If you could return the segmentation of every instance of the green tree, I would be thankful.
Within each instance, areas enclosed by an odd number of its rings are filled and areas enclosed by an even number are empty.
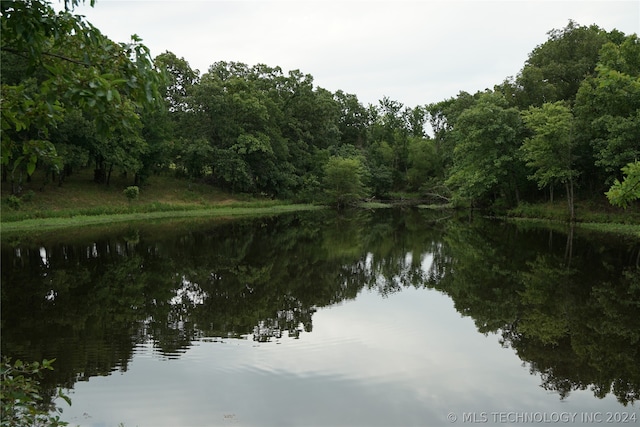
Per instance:
[[[356,158],[334,157],[330,158],[324,168],[324,192],[330,203],[334,204],[339,208],[355,202],[367,196],[367,190],[364,184],[364,168],[360,159]]]
[[[394,157],[393,149],[388,142],[377,140],[370,144],[366,151],[367,162],[367,166],[370,172],[369,180],[368,184],[373,192],[374,196],[379,197],[387,195],[393,189],[394,185],[393,159]]]
[[[213,149],[205,135],[206,131],[202,115],[198,113],[194,93],[200,80],[199,71],[192,69],[187,61],[168,51],[154,57],[155,64],[165,75],[164,83],[160,90],[164,98],[164,107],[142,113],[143,129],[143,136],[148,145],[142,157],[142,167],[139,176],[143,179],[153,172],[158,172],[173,165],[178,176],[186,176],[193,179],[199,179],[211,172],[212,154]]]
[[[401,189],[406,188],[407,180],[410,137],[424,137],[424,124],[426,120],[426,110],[420,107],[413,109],[404,107],[402,103],[383,96],[377,106],[369,105],[369,118],[367,155],[372,176],[381,178],[376,186],[382,188],[381,184],[386,180],[386,176],[391,172],[392,180],[392,188]],[[391,157],[388,156],[389,152],[390,148]]]
[[[409,133],[413,137],[420,138],[425,137],[425,128],[428,118],[428,113],[426,108],[422,106],[417,106],[413,108],[406,108],[403,113]]]
[[[366,108],[359,102],[356,95],[345,93],[339,89],[334,95],[334,98],[338,104],[340,109],[340,113],[338,119],[338,127],[340,134],[340,141],[344,144],[350,144],[358,147],[362,147],[366,145],[368,121],[368,116]]]
[[[203,138],[199,138],[191,140],[182,138],[179,138],[174,141],[174,161],[176,166],[179,170],[179,174],[184,174],[188,177],[194,179],[202,178],[211,169],[213,162],[213,155],[214,149],[207,140]]]
[[[196,135],[205,139],[215,150],[211,172],[213,181],[224,187],[282,197],[292,197],[297,191],[309,195],[309,188],[314,188],[323,172],[322,167],[327,152],[340,146],[340,132],[339,119],[341,106],[332,93],[322,88],[314,87],[312,76],[294,69],[285,75],[279,67],[272,68],[262,64],[250,67],[245,64],[233,62],[219,62],[212,65],[193,89],[192,103],[193,131],[190,138]]]
[[[326,90],[318,87],[314,88],[312,76],[303,74],[297,69],[285,75],[279,89],[272,93],[277,94],[275,102],[280,106],[280,113],[278,117],[278,125],[285,147],[285,157],[289,165],[283,172],[287,182],[297,191],[302,190],[307,191],[306,183],[313,182],[315,178],[322,175],[322,168],[328,152],[343,144],[358,143],[360,129],[358,107],[352,104],[358,100],[348,97],[340,101],[338,97]],[[341,124],[341,111],[352,110]],[[342,101],[347,105],[341,105]]]
[[[595,75],[586,79],[581,86],[576,99],[576,117],[578,133],[585,145],[591,148],[593,154],[590,158],[597,168],[593,174],[604,188],[610,186],[615,179],[621,180],[620,171],[622,167],[640,158],[640,84],[640,39],[635,35],[627,36],[621,44],[607,43],[602,48]]]
[[[525,140],[520,149],[528,166],[533,169],[533,174],[529,176],[529,179],[536,181],[540,189],[547,187],[552,191],[554,184],[559,183],[565,185],[568,206],[571,221],[575,219],[574,200],[574,182],[579,174],[574,165],[574,149],[575,145],[574,128],[574,119],[571,110],[562,102],[544,104],[540,107],[532,107],[523,113],[523,119],[527,127],[532,131],[533,135]]]
[[[426,107],[433,136],[436,154],[440,160],[442,177],[444,179],[444,172],[450,168],[453,162],[454,155],[455,139],[452,131],[458,118],[462,112],[471,107],[477,100],[478,94],[475,96],[465,92],[460,92],[457,97],[431,104]]]
[[[184,58],[179,58],[172,52],[167,51],[154,58],[154,64],[166,74],[166,80],[164,86],[164,98],[168,105],[168,110],[173,113],[186,112],[193,108],[190,98],[191,98],[193,87],[199,83],[199,70],[193,70]]]
[[[278,172],[271,170],[265,171],[265,168],[276,167],[277,162],[272,160],[275,153],[272,145],[277,139],[277,132],[270,132],[276,129],[272,124],[274,108],[266,92],[259,88],[261,82],[251,79],[252,70],[244,64],[220,62],[212,65],[202,78],[200,84],[194,88],[194,99],[198,109],[197,113],[201,119],[203,138],[209,143],[213,150],[212,166],[211,171],[214,182],[233,191],[273,191],[267,187],[270,182],[265,179],[265,174],[275,176]],[[264,158],[257,154],[261,152]],[[264,166],[265,161],[269,166]]]
[[[512,204],[519,202],[517,171],[519,167],[517,152],[520,143],[521,123],[519,112],[514,108],[509,106],[501,93],[487,92],[480,95],[475,103],[458,116],[453,129],[455,144],[453,163],[446,183],[452,190],[456,200],[470,202],[472,206],[479,203],[483,204],[505,198]]]
[[[96,145],[96,130],[95,123],[87,118],[79,109],[68,109],[65,114],[63,119],[51,132],[51,139],[55,146],[56,154],[61,157],[62,168],[51,172],[57,173],[60,186],[66,177],[72,174],[79,169],[85,167],[89,164],[89,160],[92,156],[93,150]]]
[[[65,11],[56,13],[47,0],[7,1],[0,2],[0,23],[2,30],[0,49],[4,61],[9,56],[16,56],[27,65],[19,81],[3,81],[1,89],[3,104],[1,117],[2,139],[2,164],[14,173],[20,168],[30,175],[35,169],[38,160],[58,157],[48,131],[59,123],[68,109],[80,109],[95,123],[97,135],[105,140],[110,138],[115,131],[135,133],[139,121],[138,110],[154,104],[158,98],[158,85],[162,78],[154,66],[147,48],[136,35],[132,36],[131,42],[118,44],[110,40],[81,16],[69,12],[82,0],[65,0]]]
[[[565,28],[550,30],[547,41],[533,50],[515,81],[516,87],[513,94],[516,104],[522,109],[532,106],[540,107],[544,103],[564,100],[572,102],[584,78],[594,72],[598,59],[601,46],[609,40],[606,32],[595,25],[587,27],[578,25],[575,21],[570,21]]]
[[[616,180],[612,186],[606,194],[608,199],[612,205],[619,206],[625,208],[633,201],[640,199],[640,161],[630,163],[621,170],[625,176],[623,181]]]
[[[174,133],[170,114],[167,109],[160,107],[154,110],[148,109],[144,110],[141,114],[142,127],[141,134],[142,139],[146,142],[146,146],[140,157],[140,167],[136,172],[134,179],[134,185],[140,186],[145,183],[146,179],[152,174],[157,174],[164,170],[167,170],[173,162],[172,151],[174,139]]]
[[[436,154],[434,141],[430,139],[418,137],[413,137],[409,139],[409,146],[408,161],[409,167],[407,173],[407,177],[409,188],[414,191],[418,191],[429,181],[439,176],[440,168],[439,160]]]

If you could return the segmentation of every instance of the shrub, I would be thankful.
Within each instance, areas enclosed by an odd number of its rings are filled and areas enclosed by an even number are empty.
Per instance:
[[[21,198],[23,202],[31,202],[33,199],[35,195],[35,192],[32,190],[28,190],[30,191],[25,192]]]
[[[9,207],[16,210],[20,209],[22,202],[22,201],[19,196],[11,195],[7,197],[7,203]]]
[[[58,414],[63,410],[52,403],[47,403],[42,396],[39,380],[42,376],[43,371],[53,369],[52,364],[54,360],[45,360],[41,362],[25,363],[20,360],[11,363],[10,359],[5,357],[0,368],[1,380],[0,398],[1,404],[1,426],[48,426],[55,427],[69,425],[61,420]],[[62,398],[70,405],[70,400],[59,387],[54,398]]]
[[[129,201],[130,202],[139,198],[139,187],[137,186],[128,186],[123,192]]]
[[[353,203],[367,196],[368,192],[363,180],[365,173],[364,168],[360,160],[356,158],[331,157],[324,167],[325,176],[323,181],[324,187],[324,192],[327,197],[328,202],[335,205],[340,208]]]

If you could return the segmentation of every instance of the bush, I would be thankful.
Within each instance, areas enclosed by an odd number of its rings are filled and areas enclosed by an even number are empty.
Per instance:
[[[336,205],[339,208],[355,203],[368,195],[367,189],[363,182],[363,178],[365,174],[364,168],[360,160],[356,158],[331,157],[324,168],[325,175],[323,183],[324,185],[324,192],[327,197],[329,203]]]
[[[7,203],[9,207],[15,210],[16,210],[20,209],[22,202],[22,200],[18,197],[14,195],[10,195],[7,199]]]
[[[52,364],[54,360],[45,360],[41,362],[25,363],[20,360],[11,363],[10,359],[5,357],[0,368],[1,380],[0,400],[1,404],[1,413],[0,417],[2,426],[48,426],[55,427],[68,425],[68,423],[61,421],[58,413],[62,413],[62,409],[51,403],[47,403],[42,396],[39,380],[45,370],[53,370]],[[62,398],[70,405],[70,400],[59,387],[54,398]]]
[[[21,198],[23,202],[31,202],[33,199],[35,195],[35,192],[32,190],[28,190],[30,191],[25,192]]]
[[[134,200],[137,200],[139,196],[139,187],[137,186],[128,186],[123,192],[129,201],[130,202]]]

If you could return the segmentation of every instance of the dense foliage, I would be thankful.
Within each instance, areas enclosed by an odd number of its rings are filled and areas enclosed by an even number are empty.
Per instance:
[[[157,105],[161,75],[155,68],[150,53],[137,36],[132,36],[131,42],[118,44],[110,40],[80,16],[74,15],[68,10],[78,4],[81,0],[65,0],[65,11],[57,13],[45,0],[8,0],[0,3],[2,77],[1,81],[2,107],[2,155],[3,177],[10,173],[14,194],[21,191],[22,176],[32,174],[37,166],[59,175],[71,172],[72,168],[88,166],[90,161],[95,161],[96,180],[103,181],[107,178],[106,168],[118,167],[134,171],[138,169],[147,144],[140,134],[142,112]]]
[[[12,361],[4,356],[0,368],[0,397],[1,405],[0,426],[14,426],[19,427],[38,426],[59,427],[68,425],[68,423],[60,420],[59,413],[62,413],[62,409],[52,402],[47,400],[47,396],[43,396],[39,381],[44,371],[53,369],[52,364],[55,360],[43,360],[42,363],[38,362],[26,363],[20,360]],[[54,396],[65,400],[70,406],[71,402],[67,395],[63,393],[61,389],[57,388]]]
[[[47,179],[62,180],[75,169],[94,165],[96,182],[108,184],[112,171],[131,174],[134,185],[141,185],[150,173],[170,173],[207,182],[230,191],[301,200],[326,201],[340,205],[364,197],[387,197],[395,192],[413,192],[435,200],[446,200],[463,205],[500,208],[515,206],[522,201],[552,200],[555,189],[565,190],[571,219],[575,199],[602,199],[613,183],[624,181],[623,170],[637,176],[633,164],[640,156],[640,43],[637,36],[569,22],[565,28],[549,31],[548,40],[533,50],[517,76],[476,94],[461,92],[456,97],[411,108],[385,97],[376,105],[362,105],[355,95],[316,87],[311,75],[261,64],[251,65],[235,62],[215,61],[203,75],[173,53],[165,52],[153,59],[136,35],[129,44],[115,44],[82,18],[67,11],[56,13],[46,0],[2,1],[2,178],[12,181],[14,193],[20,194],[21,177],[31,175],[37,167],[47,171]],[[335,190],[335,180],[352,181],[358,189]],[[625,206],[636,202],[633,190],[623,198]],[[69,0],[65,5],[71,10],[82,0]]]

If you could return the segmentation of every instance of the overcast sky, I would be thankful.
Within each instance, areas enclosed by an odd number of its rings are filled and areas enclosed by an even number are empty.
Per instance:
[[[216,61],[235,61],[253,65],[260,63],[280,67],[285,71],[296,69],[313,76],[315,84],[333,92],[339,90],[357,95],[362,104],[376,103],[385,95],[410,107],[439,101],[455,96],[463,90],[471,93],[489,88],[518,73],[533,48],[547,40],[547,31],[565,27],[570,19],[581,25],[595,24],[607,30],[617,29],[627,34],[640,33],[640,1],[581,1],[521,0],[486,1],[432,0],[394,1],[334,0],[97,0],[95,7],[81,6],[74,12],[86,16],[88,20],[114,41],[126,42],[132,33],[140,36],[155,56],[168,50],[188,61],[191,67],[203,73]]]

